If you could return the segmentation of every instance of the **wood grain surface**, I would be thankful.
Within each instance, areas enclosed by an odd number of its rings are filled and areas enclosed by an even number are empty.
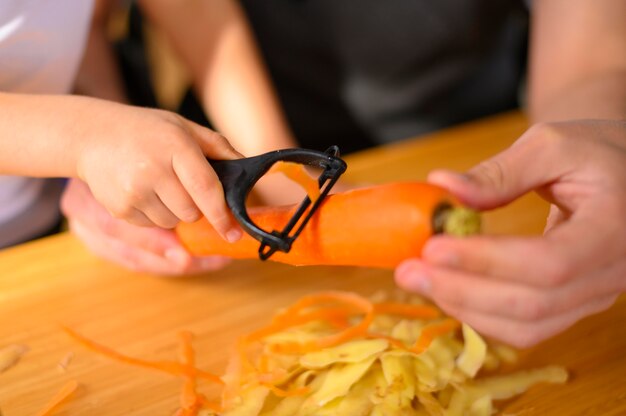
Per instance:
[[[267,322],[272,312],[305,294],[321,290],[340,289],[366,294],[394,287],[391,272],[371,269],[314,267],[300,268],[256,261],[236,262],[219,272],[187,278],[166,278],[134,273],[95,258],[73,237],[67,233],[0,252],[0,348],[12,344],[27,345],[29,351],[16,366],[0,374],[0,409],[3,416],[26,416],[34,414],[67,380],[75,379],[82,383],[76,395],[58,411],[57,415],[172,415],[177,407],[181,381],[166,375],[113,362],[87,351],[70,340],[60,329],[60,324],[65,324],[124,353],[148,359],[177,359],[176,333],[183,328],[195,332],[199,367],[220,373],[224,370],[228,352],[238,336]],[[566,386],[539,386],[501,406],[504,415],[626,415],[626,301],[623,296],[612,309],[582,321],[564,333],[536,347],[523,352],[517,368],[528,368],[549,364],[565,365],[571,372],[573,378]],[[509,113],[396,144],[371,150],[350,156],[348,178],[358,182],[384,182],[398,180],[424,179],[429,170],[438,167],[465,169],[506,147],[526,129],[526,119],[518,113]],[[486,232],[532,234],[542,231],[548,206],[535,196],[530,195],[505,208],[486,215]],[[58,366],[70,352],[74,354],[64,372]]]

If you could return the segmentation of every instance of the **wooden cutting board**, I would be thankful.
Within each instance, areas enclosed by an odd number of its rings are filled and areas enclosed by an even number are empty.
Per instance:
[[[58,327],[64,324],[130,355],[151,359],[177,359],[176,333],[183,328],[195,332],[199,366],[207,370],[222,373],[229,350],[238,336],[265,323],[274,311],[308,292],[331,289],[349,290],[368,295],[377,291],[394,289],[392,272],[358,268],[296,267],[256,261],[239,261],[218,272],[189,278],[165,278],[130,272],[95,258],[70,234],[63,234],[0,252],[0,347],[11,344],[27,345],[29,351],[16,366],[0,374],[0,408],[3,416],[31,416],[68,380],[77,379],[81,384],[76,396],[58,411],[57,415],[120,415],[171,416],[177,407],[181,381],[159,373],[118,364],[91,353],[71,341]],[[582,321],[566,332],[523,353],[518,368],[528,368],[551,364],[564,365],[572,372],[572,381],[564,386],[540,386],[501,406],[507,415],[626,415],[626,299],[622,298],[612,309]],[[436,167],[464,169],[506,147],[525,130],[526,122],[522,114],[510,113],[404,142],[356,154],[348,158],[350,179],[369,183],[397,180],[424,179],[427,172]],[[486,232],[531,234],[541,232],[548,207],[535,196],[531,195],[486,216]],[[73,356],[64,371],[59,368],[59,362]]]

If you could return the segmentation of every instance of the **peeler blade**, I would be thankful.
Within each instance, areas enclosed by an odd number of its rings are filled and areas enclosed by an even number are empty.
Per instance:
[[[283,149],[248,158],[224,161],[208,160],[222,183],[227,204],[238,222],[245,231],[260,242],[258,252],[260,260],[266,260],[273,255],[276,251],[289,252],[293,243],[297,238],[337,181],[347,168],[347,164],[339,156],[339,147],[332,146],[324,152],[305,149]],[[256,183],[275,163],[280,161],[294,162],[323,169],[317,181],[320,189],[320,195],[313,203],[308,196],[304,198],[287,224],[280,230],[264,230],[254,223],[248,214],[245,202],[250,192]]]

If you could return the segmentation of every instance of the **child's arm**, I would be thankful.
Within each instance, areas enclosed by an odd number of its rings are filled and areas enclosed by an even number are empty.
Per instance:
[[[237,239],[241,234],[225,203],[221,185],[204,156],[219,159],[232,159],[240,156],[221,135],[169,112],[137,108],[86,97],[26,95],[0,93],[0,173],[27,176],[54,176],[77,177],[87,182],[96,199],[114,216],[138,225],[171,228],[181,221],[193,221],[202,213],[219,229],[221,234],[231,240]]]
[[[254,41],[239,8],[232,1],[216,0],[197,2],[170,2],[155,0],[142,2],[142,6],[156,25],[168,34],[179,52],[191,69],[197,87],[213,123],[239,147],[243,146],[245,154],[252,155],[276,148],[296,146],[289,130],[255,47]],[[154,228],[139,228],[110,217],[96,202],[87,188],[78,181],[73,181],[65,192],[62,207],[73,231],[95,252],[101,256],[134,269],[164,274],[179,274],[212,270],[224,264],[224,259],[214,257],[192,258],[180,245],[171,232]],[[98,61],[96,65],[82,64],[86,74],[79,86],[100,86],[113,84],[110,71],[102,73],[101,69],[114,67],[110,61],[104,64],[101,58],[112,57],[106,51],[106,45],[96,40],[103,38],[107,5],[103,5],[95,15],[89,45],[91,50],[86,53],[85,60]],[[281,175],[271,175],[255,188],[271,203],[293,202],[287,195],[301,191],[290,182],[275,184],[282,180]],[[94,72],[106,76],[105,81]],[[93,88],[88,88],[85,92],[94,93]]]
[[[214,126],[229,139],[234,146],[244,154],[250,156],[281,148],[294,147],[298,145],[289,128],[246,19],[237,2],[232,0],[218,0],[196,1],[144,0],[139,3],[153,24],[165,33],[190,72],[197,93]],[[266,202],[273,204],[293,203],[302,198],[299,187],[278,175],[269,175],[254,188]]]

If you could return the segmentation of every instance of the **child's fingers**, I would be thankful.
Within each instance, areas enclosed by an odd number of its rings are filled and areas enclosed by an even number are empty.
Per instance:
[[[155,225],[143,212],[138,209],[133,207],[129,208],[126,208],[123,212],[119,211],[115,211],[109,210],[109,214],[114,218],[118,219],[123,220],[133,225],[143,227],[155,227]]]
[[[225,202],[222,184],[200,151],[196,148],[174,156],[172,164],[175,172],[194,202],[220,235],[227,240],[233,242],[241,238],[242,232],[232,216]]]
[[[161,267],[162,258],[157,255],[133,246],[121,240],[119,240],[107,235],[96,235],[89,230],[86,225],[78,221],[70,221],[70,227],[72,232],[82,240],[95,254],[104,259],[121,265],[128,269],[137,271],[143,269],[149,264],[150,272],[159,273],[163,271]],[[148,263],[144,261],[146,256],[149,256],[151,261]]]
[[[135,201],[133,205],[124,205],[114,206],[107,208],[110,214],[115,218],[123,220],[137,226],[148,227],[173,228],[179,222],[177,217],[168,209],[153,191],[141,196],[140,200]]]
[[[164,180],[160,182],[156,189],[156,192],[159,197],[175,216],[182,221],[191,223],[196,221],[201,217],[201,213],[198,208],[185,189],[175,177],[170,180]]]
[[[161,228],[170,229],[175,227],[179,221],[178,217],[168,208],[156,193],[152,192],[142,200],[142,204],[139,208],[154,225],[152,226],[157,226]]]
[[[192,132],[196,138],[199,145],[204,155],[211,159],[220,160],[228,160],[242,158],[243,156],[237,151],[234,148],[226,138],[220,134],[216,132],[192,122],[189,122],[190,127]]]

